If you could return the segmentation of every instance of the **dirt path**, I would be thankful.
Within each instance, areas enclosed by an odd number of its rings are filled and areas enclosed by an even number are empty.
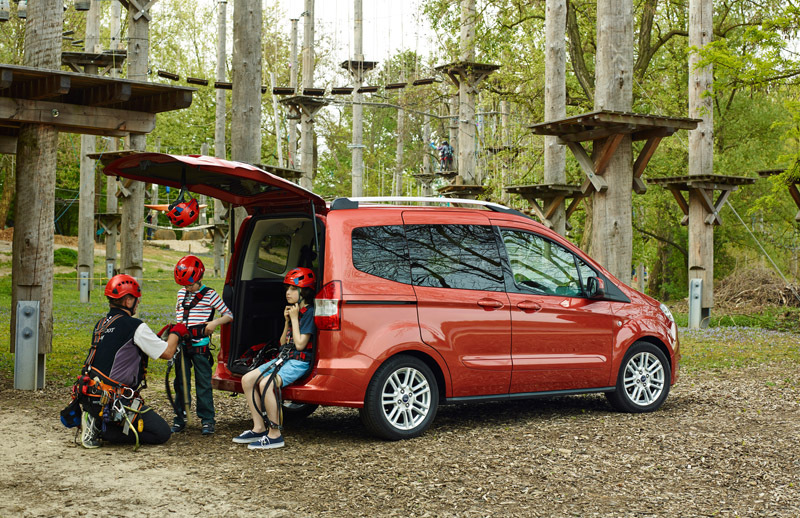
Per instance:
[[[248,426],[243,400],[217,392],[218,433],[210,438],[200,436],[196,423],[164,446],[139,449],[112,445],[89,451],[73,443],[73,432],[61,427],[56,414],[66,402],[65,388],[33,393],[10,390],[11,380],[0,380],[0,516],[90,516],[102,511],[104,516],[388,516],[603,516],[626,517],[719,516],[800,517],[800,377],[794,366],[773,366],[709,374],[685,374],[661,411],[643,416],[612,413],[601,395],[473,406],[444,406],[431,430],[421,438],[402,442],[383,442],[366,435],[355,410],[324,408],[287,432],[287,448],[254,453],[229,440]],[[148,400],[163,415],[168,415],[163,392],[151,387]]]

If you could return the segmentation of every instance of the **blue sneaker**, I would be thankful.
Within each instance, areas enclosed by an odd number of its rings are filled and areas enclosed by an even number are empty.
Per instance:
[[[267,449],[280,448],[284,446],[284,440],[282,435],[277,438],[270,438],[265,434],[259,441],[250,443],[248,446],[248,449]]]
[[[266,437],[267,431],[256,433],[251,430],[247,430],[238,436],[232,439],[234,443],[245,444],[249,444],[261,440],[262,437]]]

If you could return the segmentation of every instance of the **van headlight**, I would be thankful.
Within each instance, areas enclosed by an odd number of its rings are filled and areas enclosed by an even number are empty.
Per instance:
[[[661,303],[659,307],[662,312],[670,322],[674,323],[675,321],[673,316],[671,312],[667,306],[665,304]]]

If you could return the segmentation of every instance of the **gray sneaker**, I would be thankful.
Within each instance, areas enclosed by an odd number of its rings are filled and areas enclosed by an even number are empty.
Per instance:
[[[91,449],[101,447],[100,434],[100,430],[95,425],[95,418],[85,411],[82,413],[81,426],[82,427],[81,434],[81,443],[84,448]]]

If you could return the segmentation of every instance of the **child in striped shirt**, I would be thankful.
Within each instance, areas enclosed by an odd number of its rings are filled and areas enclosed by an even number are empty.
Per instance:
[[[196,407],[197,416],[201,419],[203,436],[215,433],[215,415],[211,382],[213,359],[209,349],[210,337],[217,326],[232,322],[233,315],[214,289],[203,285],[202,280],[205,269],[201,260],[192,254],[179,259],[174,271],[175,280],[181,287],[177,294],[176,314],[177,322],[182,323],[191,329],[195,326],[204,326],[199,333],[193,333],[192,344],[184,344],[179,367],[174,381],[176,414],[173,421],[172,432],[176,433],[184,430],[186,423],[186,410],[184,406],[184,381],[186,385],[185,402],[191,404],[191,368],[194,367],[197,402]],[[218,311],[220,316],[214,320],[214,314]]]

